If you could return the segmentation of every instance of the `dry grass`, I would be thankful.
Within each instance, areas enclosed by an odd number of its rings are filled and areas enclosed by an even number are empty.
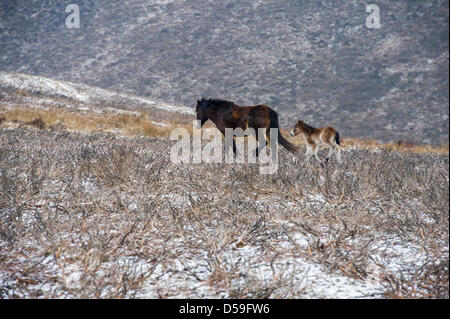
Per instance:
[[[151,122],[150,118],[160,118],[160,112],[156,116],[149,111],[133,112],[125,111],[121,114],[111,114],[106,112],[99,114],[91,111],[80,112],[67,109],[51,109],[47,110],[41,109],[32,109],[25,107],[17,107],[17,108],[6,110],[0,112],[0,125],[4,125],[22,123],[29,123],[40,118],[49,129],[60,127],[73,131],[89,133],[98,132],[104,132],[121,133],[131,136],[168,137],[173,129],[177,127],[181,127],[187,129],[192,135],[192,116],[183,115],[175,119],[172,117],[163,117],[163,126],[158,125]],[[430,145],[414,145],[410,143],[383,143],[373,140],[368,139],[364,140],[353,138],[344,138],[341,142],[341,148],[351,148],[375,150],[382,150],[398,152],[409,152],[425,154],[440,154],[449,156],[449,144],[438,147],[434,147]],[[289,137],[289,130],[281,129],[281,133],[291,142],[298,145],[304,145],[303,139],[298,137]],[[207,122],[204,128],[215,127],[211,122]]]
[[[22,97],[30,97],[31,95],[31,93],[29,91],[21,89],[17,89],[12,93],[15,95]]]
[[[98,123],[112,123],[101,116],[92,120],[97,124],[90,126],[71,114],[77,128],[87,126],[89,134],[18,128],[0,127],[0,298],[86,298],[183,297],[192,298],[215,297],[250,298],[315,298],[324,296],[317,287],[328,284],[320,278],[343,278],[349,285],[369,281],[376,282],[379,289],[372,294],[362,294],[357,297],[418,298],[448,298],[449,163],[447,155],[352,148],[345,149],[342,154],[344,165],[338,166],[333,158],[324,170],[313,162],[295,161],[290,154],[280,150],[280,165],[275,175],[259,175],[257,164],[175,164],[170,161],[169,150],[174,143],[165,138],[129,137],[92,132]],[[14,118],[29,122],[39,116],[49,125],[64,120],[61,114],[52,115],[43,111],[23,112],[2,112],[9,124]],[[146,121],[138,116],[112,116],[115,129],[130,126],[139,130]],[[321,268],[319,275],[302,266],[304,262]],[[65,120],[64,124],[70,126],[71,120]]]
[[[171,130],[171,126],[160,126],[151,122],[145,112],[141,112],[138,114],[131,112],[120,114],[107,114],[109,113],[98,114],[94,112],[76,112],[65,110],[58,110],[52,109],[48,110],[24,108],[15,108],[10,110],[6,110],[0,113],[5,120],[3,125],[12,124],[25,124],[39,119],[43,121],[47,127],[51,128],[58,125],[62,126],[68,130],[88,133],[99,132],[119,132],[128,135],[138,135],[160,137],[165,137],[169,135]]]
[[[386,143],[382,143],[378,141],[368,139],[344,138],[342,144],[343,147],[352,147],[360,149],[381,150],[391,151],[398,152],[409,152],[423,154],[440,154],[448,156],[449,152],[449,144],[447,144],[436,147],[429,145],[415,145],[411,143],[407,142]]]

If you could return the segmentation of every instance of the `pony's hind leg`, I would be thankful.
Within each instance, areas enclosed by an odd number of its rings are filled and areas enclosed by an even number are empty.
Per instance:
[[[259,139],[258,135],[257,133],[255,137],[256,139],[256,145],[255,154],[258,159],[259,155],[259,151],[261,150],[262,152],[264,149],[268,144],[269,143],[266,137],[262,137],[262,140]]]

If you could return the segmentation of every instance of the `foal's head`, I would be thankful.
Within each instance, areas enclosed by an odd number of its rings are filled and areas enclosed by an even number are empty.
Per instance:
[[[293,137],[298,135],[300,134],[303,134],[308,132],[308,126],[301,120],[299,120],[291,131],[289,135]]]

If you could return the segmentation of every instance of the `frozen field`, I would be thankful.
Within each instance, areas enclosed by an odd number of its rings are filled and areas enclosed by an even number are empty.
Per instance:
[[[171,140],[145,137],[125,137],[112,134],[80,134],[66,131],[56,132],[31,128],[0,128],[0,298],[337,298],[448,298],[448,241],[449,183],[448,156],[399,152],[346,149],[342,150],[343,166],[336,165],[335,158],[324,170],[312,162],[304,163],[302,155],[298,161],[281,149],[278,172],[273,175],[259,175],[257,164],[173,164],[170,159]]]

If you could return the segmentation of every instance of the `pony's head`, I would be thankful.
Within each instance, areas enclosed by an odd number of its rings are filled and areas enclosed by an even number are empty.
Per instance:
[[[201,127],[209,118],[209,111],[208,113],[209,105],[209,100],[207,100],[204,98],[200,99],[202,100],[197,100],[197,104],[196,109],[197,120],[201,121]]]

